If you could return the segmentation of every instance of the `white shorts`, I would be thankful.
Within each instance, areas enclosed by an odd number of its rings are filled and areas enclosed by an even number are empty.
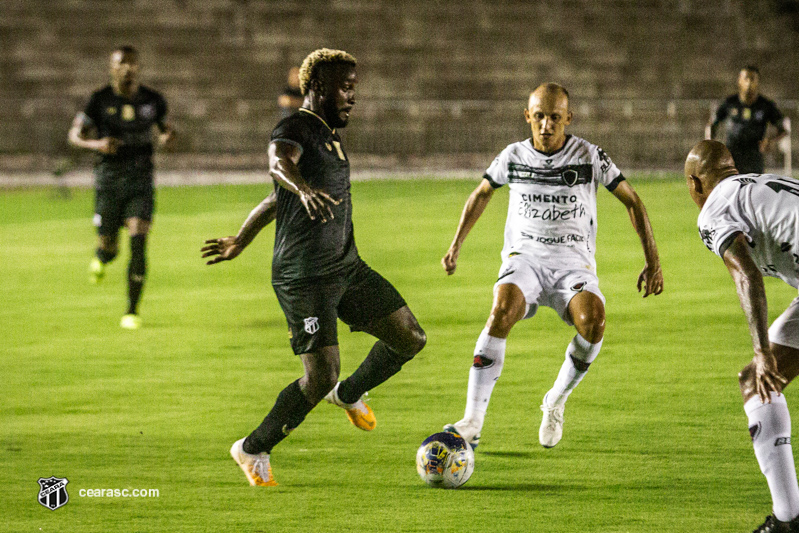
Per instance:
[[[522,255],[516,255],[503,261],[495,287],[505,284],[513,284],[520,288],[525,298],[527,309],[524,318],[529,318],[535,315],[539,306],[545,306],[554,309],[564,322],[570,326],[574,325],[569,317],[568,305],[572,298],[581,292],[588,291],[598,296],[605,304],[605,298],[599,289],[598,278],[592,270],[580,268],[556,269],[534,264],[529,259]]]
[[[769,329],[768,333],[770,342],[781,345],[790,347],[795,349],[799,349],[799,296],[790,303],[788,307],[773,323]]]

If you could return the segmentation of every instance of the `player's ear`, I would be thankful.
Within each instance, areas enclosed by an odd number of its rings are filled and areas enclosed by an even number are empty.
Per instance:
[[[524,114],[525,120],[527,123],[531,123],[531,116],[529,111],[526,107],[524,110]]]
[[[325,97],[325,86],[323,82],[319,78],[315,78],[310,80],[309,89],[317,95],[321,97]]]
[[[565,125],[569,125],[572,121],[573,117],[573,113],[570,111],[567,112],[566,118]]]
[[[688,186],[691,191],[701,195],[704,191],[703,185],[700,179],[696,175],[689,175],[687,180],[688,182]]]

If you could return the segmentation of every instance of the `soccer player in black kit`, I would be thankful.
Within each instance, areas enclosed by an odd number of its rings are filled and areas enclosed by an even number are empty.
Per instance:
[[[348,159],[336,130],[346,126],[355,101],[356,59],[342,50],[319,49],[306,57],[300,70],[300,82],[304,100],[302,109],[280,122],[273,131],[269,148],[269,173],[277,185],[276,208],[276,233],[272,269],[272,285],[288,322],[292,349],[304,364],[304,375],[283,389],[265,420],[248,436],[234,443],[230,451],[252,485],[276,486],[268,457],[273,447],[295,429],[322,398],[345,409],[351,422],[363,431],[375,428],[375,416],[361,396],[398,372],[426,343],[426,335],[398,291],[360,258],[354,240]],[[207,240],[203,257],[216,256],[208,264],[235,258],[270,220],[271,202],[269,197],[251,212],[237,236]],[[364,361],[347,380],[338,382],[339,360],[337,318],[349,325],[352,331],[365,331],[378,339]]]
[[[763,154],[771,150],[787,133],[782,124],[783,116],[772,101],[759,94],[760,73],[756,66],[746,66],[739,72],[738,83],[739,93],[728,97],[718,109],[713,120],[708,129],[708,139],[714,138],[721,123],[727,120],[726,144],[733,157],[737,168],[741,174],[752,173],[762,174],[764,170],[764,159]],[[769,123],[775,127],[775,133],[766,135]]]
[[[95,168],[95,207],[94,224],[98,228],[99,240],[96,255],[89,266],[90,280],[96,284],[104,277],[106,264],[113,260],[118,252],[118,232],[123,225],[127,226],[130,237],[131,258],[128,267],[128,310],[119,323],[124,329],[138,329],[141,325],[138,309],[146,272],[145,246],[154,208],[153,160],[153,126],[157,127],[159,133],[156,140],[159,146],[169,145],[174,136],[173,130],[165,121],[167,106],[163,95],[138,83],[138,53],[133,47],[124,46],[112,51],[110,62],[111,84],[93,93],[84,111],[76,116],[68,135],[69,142],[74,146],[96,151],[99,155]]]

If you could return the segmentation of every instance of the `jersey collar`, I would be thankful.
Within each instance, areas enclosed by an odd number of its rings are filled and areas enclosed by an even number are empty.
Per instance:
[[[546,153],[538,150],[534,146],[532,138],[529,138],[528,141],[529,146],[533,151],[535,153],[545,157],[549,158],[553,157],[565,149],[572,137],[572,134],[567,134],[564,142],[563,146],[554,152],[550,153]]]
[[[322,117],[310,110],[306,108],[301,107],[299,110],[300,112],[304,112],[313,116],[317,118],[334,134],[336,133],[334,129],[330,128],[330,127]]]

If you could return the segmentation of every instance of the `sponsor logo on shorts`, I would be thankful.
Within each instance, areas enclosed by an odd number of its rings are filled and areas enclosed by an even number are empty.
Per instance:
[[[318,321],[318,317],[310,317],[304,319],[304,329],[307,333],[312,335],[318,331],[319,327]]]
[[[66,488],[69,481],[65,478],[49,477],[51,478],[39,478],[38,482],[40,486],[40,490],[38,496],[39,503],[44,506],[53,511],[63,506],[70,500]]]
[[[791,443],[791,437],[780,437],[775,440],[775,444],[774,445],[775,447],[783,445],[790,445]]]

